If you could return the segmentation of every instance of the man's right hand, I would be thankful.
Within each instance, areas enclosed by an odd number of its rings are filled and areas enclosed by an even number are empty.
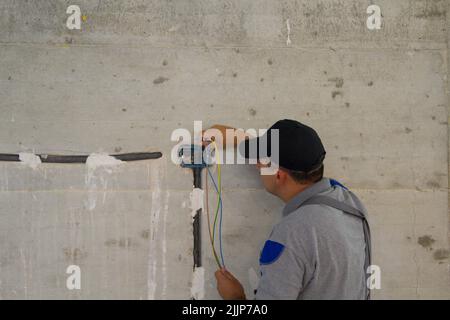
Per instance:
[[[202,132],[203,145],[207,145],[211,143],[211,140],[215,142],[218,148],[224,149],[228,147],[232,147],[234,148],[242,141],[247,138],[243,130],[237,130],[232,127],[224,125],[217,124]],[[229,135],[234,137],[234,142],[227,141],[227,130],[229,133]]]

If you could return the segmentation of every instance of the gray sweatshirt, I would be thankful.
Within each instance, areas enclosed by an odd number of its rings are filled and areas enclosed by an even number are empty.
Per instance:
[[[255,298],[260,299],[365,299],[366,291],[366,281],[364,269],[365,255],[365,244],[362,220],[334,208],[320,204],[299,206],[314,195],[323,195],[341,201],[366,213],[365,209],[360,201],[353,201],[349,191],[338,182],[332,179],[324,178],[318,182],[304,190],[287,203],[283,211],[283,218],[273,229],[261,252],[260,263],[261,277]]]

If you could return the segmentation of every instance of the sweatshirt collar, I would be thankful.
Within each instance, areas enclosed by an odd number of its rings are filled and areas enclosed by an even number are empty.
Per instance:
[[[330,180],[327,178],[323,178],[296,195],[290,200],[286,204],[282,213],[284,217],[288,215],[299,207],[307,200],[317,194],[327,190],[331,187]]]

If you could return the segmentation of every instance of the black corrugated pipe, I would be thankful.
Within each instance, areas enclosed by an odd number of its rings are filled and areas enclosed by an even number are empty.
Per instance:
[[[40,158],[42,163],[85,163],[89,155],[57,155],[39,154],[35,154]],[[138,153],[133,153],[117,154],[109,155],[115,158],[122,161],[133,161],[153,159],[157,159],[162,157],[162,152],[140,152]],[[0,161],[20,162],[19,154],[6,154],[0,153]]]

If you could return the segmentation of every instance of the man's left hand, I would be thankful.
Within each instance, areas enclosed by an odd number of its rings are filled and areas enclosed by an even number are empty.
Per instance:
[[[246,298],[244,290],[240,282],[229,272],[224,268],[216,271],[215,275],[217,282],[217,289],[219,293],[224,300],[245,300]]]

